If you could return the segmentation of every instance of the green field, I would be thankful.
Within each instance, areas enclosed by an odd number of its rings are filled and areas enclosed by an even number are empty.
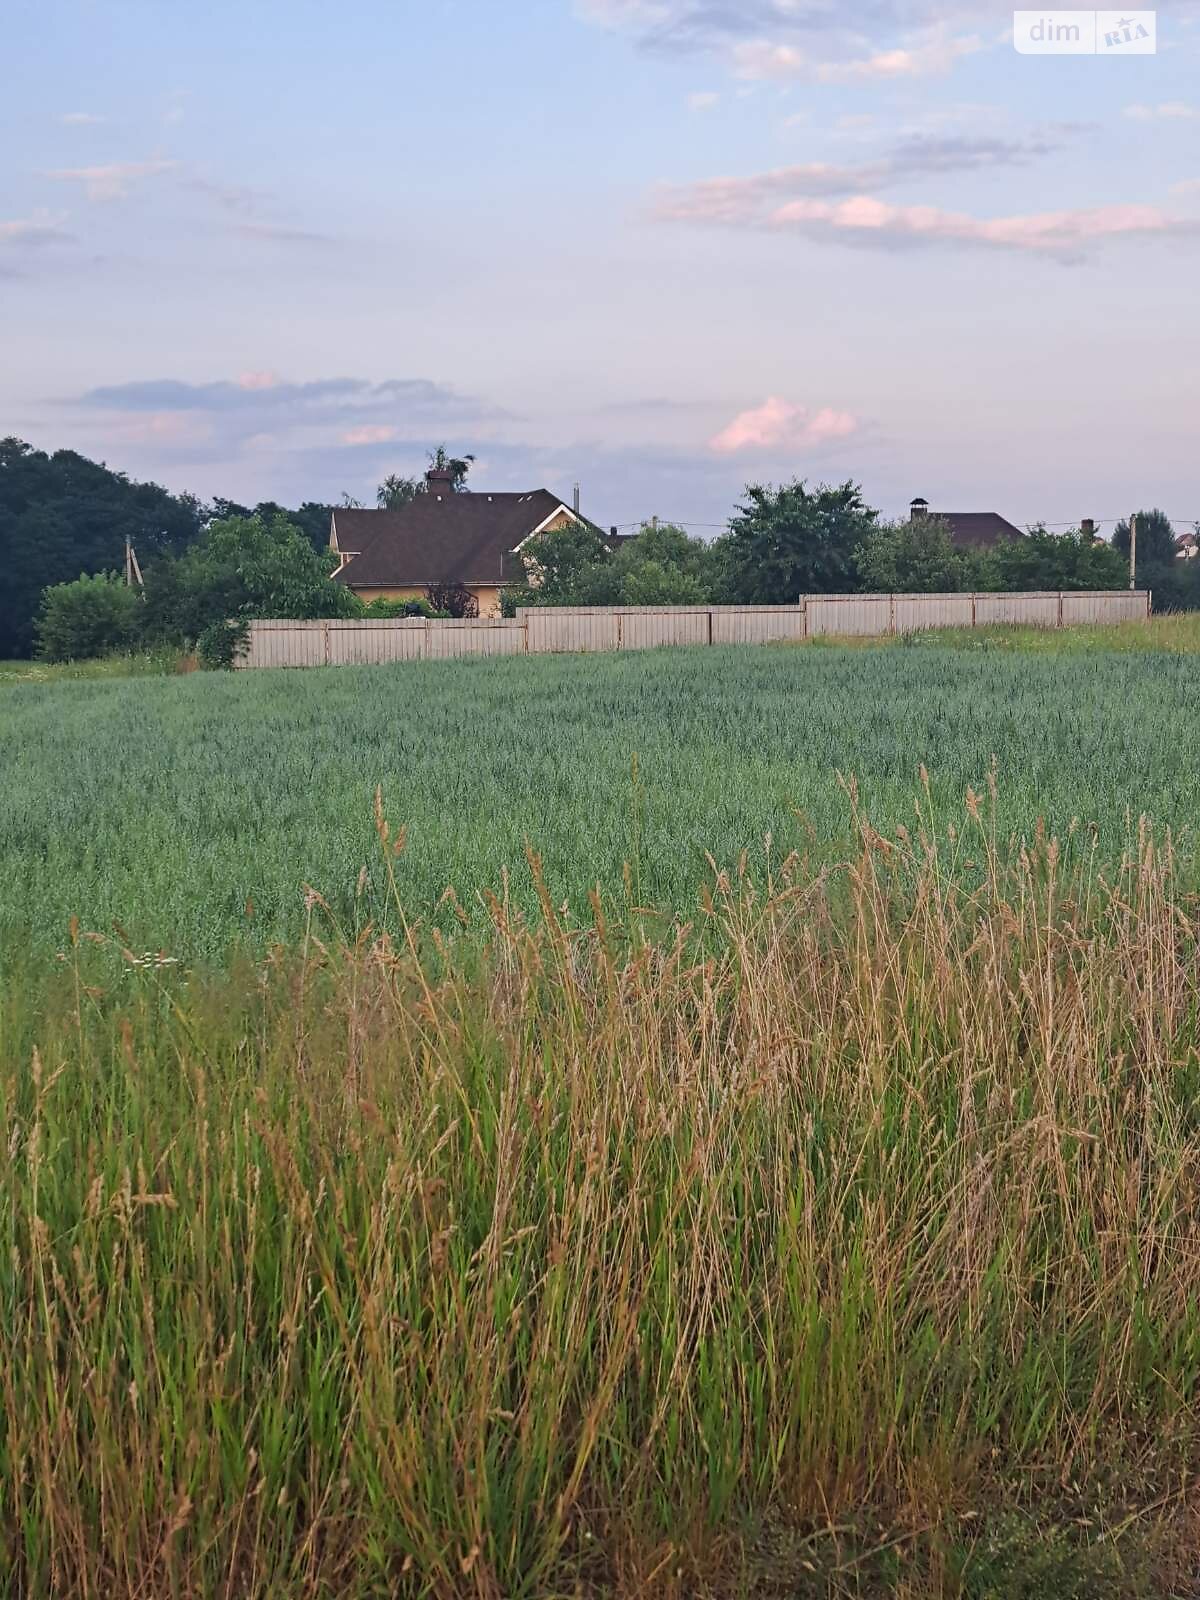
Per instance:
[[[982,791],[995,758],[1001,833],[1095,824],[1101,856],[1116,856],[1140,814],[1186,834],[1194,820],[1200,753],[1194,658],[1181,652],[1195,629],[1169,624],[1076,636],[1015,634],[868,648],[669,651],[616,657],[520,659],[305,672],[0,682],[0,948],[60,949],[70,916],[92,930],[118,923],[133,946],[220,959],[232,945],[293,938],[304,926],[306,885],[324,897],[343,931],[381,916],[383,882],[372,814],[377,785],[392,823],[408,827],[408,847],[396,869],[408,912],[425,918],[451,884],[471,915],[508,874],[514,895],[532,904],[525,843],[541,853],[552,894],[583,910],[592,885],[621,905],[628,890],[643,905],[689,912],[710,872],[707,855],[729,867],[747,850],[757,871],[768,834],[776,861],[794,849],[824,860],[845,846],[849,809],[835,775],[854,775],[876,825],[911,822],[923,764],[939,821],[959,819],[968,785]]]
[[[1063,635],[1010,631],[890,644],[471,662],[325,672],[129,676],[142,662],[0,682],[0,1329],[0,1594],[401,1600],[1195,1600],[1200,1467],[1200,901],[1192,841],[1200,728],[1194,709],[1194,623]]]

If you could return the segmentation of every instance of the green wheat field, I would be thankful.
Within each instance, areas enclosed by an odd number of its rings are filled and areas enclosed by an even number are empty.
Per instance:
[[[1059,636],[1004,633],[893,644],[458,663],[238,676],[0,669],[0,1587],[9,1596],[479,1600],[627,1597],[1110,1600],[1200,1593],[1200,904],[1193,842],[1200,750],[1194,623]]]
[[[1097,830],[1100,852],[1114,860],[1140,813],[1184,836],[1195,822],[1200,754],[1195,657],[1175,651],[1062,648],[1006,649],[1004,636],[988,645],[654,652],[622,657],[541,658],[285,673],[0,683],[0,948],[59,950],[72,915],[90,930],[122,929],[129,944],[190,959],[222,959],[231,948],[296,938],[306,924],[306,888],[317,891],[344,932],[385,914],[372,819],[375,791],[409,838],[399,877],[406,910],[427,918],[450,886],[470,917],[480,911],[480,891],[509,889],[525,907],[534,904],[524,859],[527,843],[539,852],[551,894],[586,913],[589,890],[623,901],[627,866],[641,904],[687,914],[714,862],[728,868],[746,851],[836,856],[849,835],[837,774],[852,775],[877,826],[911,822],[921,766],[929,772],[935,811],[949,820],[996,763],[1002,832]]]

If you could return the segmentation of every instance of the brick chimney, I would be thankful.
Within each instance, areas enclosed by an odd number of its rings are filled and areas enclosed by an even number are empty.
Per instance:
[[[1096,538],[1096,524],[1094,519],[1090,518],[1084,518],[1081,522],[1081,532],[1084,538],[1094,542]]]
[[[452,472],[444,468],[431,468],[425,473],[428,493],[439,499],[454,493],[454,480]]]
[[[910,503],[910,521],[916,522],[929,516],[929,502],[922,497],[917,497]]]

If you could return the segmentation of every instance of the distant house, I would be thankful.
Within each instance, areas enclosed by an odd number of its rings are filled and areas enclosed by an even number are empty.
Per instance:
[[[1181,561],[1195,559],[1200,552],[1200,540],[1196,533],[1186,533],[1178,538],[1176,546],[1176,558]]]
[[[524,581],[525,570],[518,551],[533,537],[586,520],[545,488],[522,493],[454,492],[450,473],[435,469],[427,473],[427,490],[398,511],[339,508],[333,512],[329,544],[340,563],[333,577],[364,600],[422,598],[430,587],[461,586],[473,594],[481,617],[499,616],[501,589]]]
[[[919,497],[911,502],[909,519],[916,521],[925,518],[933,518],[947,526],[953,544],[960,549],[988,550],[1008,541],[1024,538],[1023,531],[995,512],[932,512],[927,501]]]

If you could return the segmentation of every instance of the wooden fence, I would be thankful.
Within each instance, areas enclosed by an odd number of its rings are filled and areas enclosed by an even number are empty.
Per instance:
[[[513,619],[432,620],[260,621],[250,623],[248,643],[237,665],[244,668],[362,665],[408,660],[555,653],[605,652],[683,645],[717,645],[798,642],[821,636],[877,636],[945,627],[971,627],[1002,623],[1050,627],[1143,620],[1151,613],[1149,591],[1078,591],[1007,594],[809,595],[792,607],[525,608]]]

